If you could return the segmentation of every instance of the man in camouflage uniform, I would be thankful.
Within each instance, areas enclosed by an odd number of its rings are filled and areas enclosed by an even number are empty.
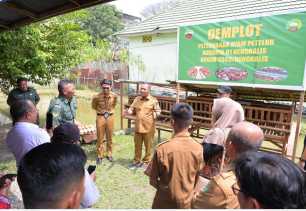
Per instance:
[[[61,124],[67,122],[72,123],[76,123],[75,117],[76,117],[77,104],[76,97],[73,95],[75,94],[74,85],[72,81],[64,79],[65,80],[61,80],[58,84],[58,87],[59,95],[51,100],[50,103],[47,113],[46,128],[47,128],[49,132],[56,127]]]
[[[25,78],[18,78],[17,81],[17,88],[15,88],[12,90],[10,92],[7,99],[7,104],[10,106],[19,100],[28,100],[32,101],[34,105],[37,105],[40,99],[40,98],[35,89],[31,87],[28,87],[28,83],[27,85],[28,80]]]

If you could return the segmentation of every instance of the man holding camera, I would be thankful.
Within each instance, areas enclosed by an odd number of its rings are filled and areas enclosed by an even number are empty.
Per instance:
[[[112,154],[112,139],[114,123],[114,119],[115,107],[117,103],[117,97],[115,93],[111,92],[112,81],[105,79],[100,82],[102,92],[97,95],[93,97],[92,104],[92,109],[96,110],[97,116],[96,122],[97,132],[97,164],[101,163],[104,156],[104,149],[103,147],[104,137],[106,134],[107,150],[107,154],[106,158],[111,162],[113,161]]]

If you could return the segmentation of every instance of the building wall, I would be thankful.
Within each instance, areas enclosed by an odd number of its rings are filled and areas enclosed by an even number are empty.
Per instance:
[[[177,37],[176,33],[169,33],[165,34],[152,35],[152,41],[147,41],[151,39],[146,36],[146,41],[143,40],[143,36],[129,37],[129,50],[132,60],[129,65],[129,80],[140,81],[153,82],[157,82],[162,83],[167,81],[165,80],[176,80],[177,76]],[[143,62],[145,66],[144,71],[140,70],[135,63],[135,57],[140,57]]]

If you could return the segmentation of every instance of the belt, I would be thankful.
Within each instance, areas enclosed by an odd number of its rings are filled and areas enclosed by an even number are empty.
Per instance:
[[[105,112],[103,113],[97,113],[98,116],[104,116],[105,120],[106,119],[110,116],[114,114],[109,112]]]

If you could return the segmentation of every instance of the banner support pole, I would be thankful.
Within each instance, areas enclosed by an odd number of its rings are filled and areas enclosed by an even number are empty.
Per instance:
[[[303,107],[304,101],[305,93],[303,90],[300,94],[299,109],[298,107],[297,121],[295,134],[294,145],[293,149],[292,160],[294,161],[296,157],[297,145],[299,139],[300,129],[302,118]]]
[[[180,83],[177,83],[176,86],[176,103],[179,103],[180,101],[179,93],[180,91]]]

